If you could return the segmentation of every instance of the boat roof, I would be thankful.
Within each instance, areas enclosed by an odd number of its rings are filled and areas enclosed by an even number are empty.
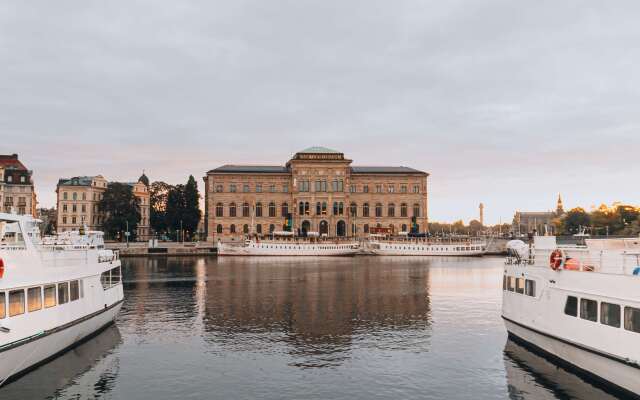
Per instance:
[[[5,222],[40,222],[39,220],[35,219],[30,215],[21,215],[9,213],[0,213],[0,221]]]

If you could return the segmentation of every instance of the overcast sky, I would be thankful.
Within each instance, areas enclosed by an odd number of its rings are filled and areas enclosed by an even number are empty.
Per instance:
[[[192,173],[201,184],[205,171],[226,163],[283,164],[295,152],[315,144],[341,150],[358,165],[404,165],[430,172],[430,219],[437,221],[476,218],[479,201],[486,204],[486,222],[510,221],[515,210],[551,210],[560,191],[569,207],[621,201],[639,203],[640,185],[640,2],[634,1],[344,1],[265,0],[245,1],[56,1],[8,1],[0,3],[0,153],[16,153],[33,172],[39,199],[43,206],[55,205],[55,185],[59,177],[100,174],[112,180],[136,180],[144,168],[151,179],[179,183]]]

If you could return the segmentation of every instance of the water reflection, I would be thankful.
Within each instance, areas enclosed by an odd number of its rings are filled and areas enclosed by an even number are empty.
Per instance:
[[[118,358],[113,351],[123,342],[117,326],[111,326],[97,336],[75,348],[49,363],[35,370],[0,390],[0,399],[39,399],[62,398],[99,398],[111,392],[118,377],[120,367]]]
[[[505,366],[507,374],[509,397],[514,400],[534,400],[555,399],[559,398],[564,399],[589,400],[595,399],[604,400],[614,400],[618,398],[596,387],[570,372],[558,366],[545,358],[533,353],[514,341],[508,340],[504,350],[505,356]]]

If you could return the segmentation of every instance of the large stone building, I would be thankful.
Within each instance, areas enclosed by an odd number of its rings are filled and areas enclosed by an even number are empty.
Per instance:
[[[96,176],[83,176],[59,179],[56,191],[57,195],[57,231],[62,232],[72,230],[77,230],[84,225],[90,230],[101,230],[105,216],[99,209],[98,205],[109,183],[101,174]],[[132,187],[133,193],[138,200],[140,207],[141,219],[137,228],[137,237],[144,240],[150,236],[150,204],[149,181],[144,172],[137,182],[127,183]]]
[[[513,231],[517,234],[526,234],[536,232],[540,234],[548,233],[551,234],[555,234],[555,229],[554,220],[562,216],[564,213],[563,203],[560,194],[558,198],[555,211],[533,212],[526,212],[516,211],[513,220]]]
[[[25,214],[36,215],[36,208],[37,204],[32,175],[32,171],[27,169],[19,160],[17,154],[0,155],[0,203],[2,206],[1,210],[8,213],[13,212],[20,214]]]
[[[366,236],[373,227],[390,229],[394,232],[415,230],[423,233],[427,227],[427,173],[407,167],[360,167],[351,165],[352,160],[345,158],[343,153],[321,147],[312,147],[297,153],[283,166],[225,165],[209,171],[205,177],[205,228],[208,240],[228,240],[241,238],[245,234],[266,234],[272,231],[286,230],[289,225],[295,233],[315,232],[332,236]]]

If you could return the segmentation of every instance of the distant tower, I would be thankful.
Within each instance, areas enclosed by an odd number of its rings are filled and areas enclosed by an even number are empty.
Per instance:
[[[562,199],[560,193],[558,196],[557,204],[556,213],[558,216],[564,214],[564,211]]]
[[[484,225],[484,204],[482,203],[480,203],[479,208],[479,212],[480,222],[483,227]]]

